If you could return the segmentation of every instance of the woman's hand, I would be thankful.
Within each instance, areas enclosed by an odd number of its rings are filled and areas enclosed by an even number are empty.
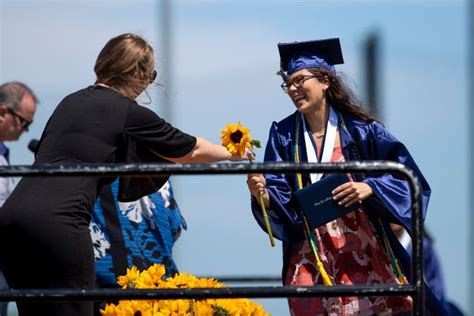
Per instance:
[[[250,193],[256,198],[258,198],[258,193],[261,193],[263,196],[266,192],[266,182],[264,177],[263,174],[248,174],[247,183]]]
[[[338,201],[338,205],[342,205],[347,208],[355,203],[360,203],[364,200],[371,196],[373,192],[371,188],[368,184],[361,182],[347,182],[335,188],[332,192],[334,200]]]
[[[261,193],[266,208],[270,208],[269,196],[268,192],[266,188],[266,182],[264,177],[263,174],[248,174],[247,183],[250,192],[252,196],[258,199],[258,194]]]
[[[251,149],[247,148],[245,153],[241,156],[237,154],[231,155],[232,156],[228,159],[231,161],[236,162],[240,161],[251,160],[249,161],[255,160],[256,157],[254,152]]]

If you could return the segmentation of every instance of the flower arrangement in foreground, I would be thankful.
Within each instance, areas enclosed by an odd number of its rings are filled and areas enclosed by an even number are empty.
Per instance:
[[[229,152],[234,155],[238,154],[241,156],[245,155],[246,149],[253,149],[253,147],[260,148],[261,146],[259,140],[252,139],[250,135],[250,130],[242,125],[240,121],[236,124],[227,124],[225,129],[221,130],[221,137],[222,145],[226,147]],[[258,201],[260,206],[271,245],[273,248],[275,244],[266,209],[264,203],[263,198],[261,192],[258,195]]]
[[[139,300],[121,301],[116,305],[107,303],[106,308],[100,311],[103,316],[171,316],[177,315],[194,316],[235,316],[240,315],[259,316],[270,315],[265,312],[262,306],[247,299],[180,299],[176,300]],[[128,269],[126,275],[118,277],[118,284],[124,289],[166,289],[189,288],[219,288],[226,287],[223,283],[211,278],[200,278],[184,273],[178,273],[173,277],[169,277],[164,280],[162,279],[166,272],[163,265],[155,264],[146,270],[141,272],[134,266]]]

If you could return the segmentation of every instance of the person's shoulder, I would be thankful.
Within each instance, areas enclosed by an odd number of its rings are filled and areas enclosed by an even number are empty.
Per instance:
[[[117,91],[111,88],[97,85],[93,85],[81,90],[84,95],[95,97],[100,100],[112,101],[116,104],[120,104],[127,105],[136,104],[136,101],[129,98],[123,95]]]
[[[70,93],[63,98],[61,102],[61,103],[68,102],[75,100],[76,98],[80,98],[81,96],[87,88],[84,88],[80,89]]]
[[[141,125],[145,126],[146,125],[158,124],[163,125],[168,123],[160,117],[152,110],[135,102],[128,105],[126,113],[128,125],[132,126]]]
[[[69,95],[64,98],[65,100],[70,99],[75,99],[79,98],[79,99],[83,98],[93,100],[99,100],[101,101],[108,100],[119,103],[126,104],[136,103],[136,102],[123,95],[111,88],[97,85],[91,85],[84,88],[78,90],[69,94]]]
[[[366,120],[356,117],[352,115],[344,114],[342,114],[343,119],[346,125],[352,126],[360,128],[367,128],[367,129],[372,127],[374,123],[378,122],[374,120]]]
[[[149,116],[156,117],[158,116],[154,111],[150,109],[145,106],[141,105],[136,102],[132,102],[131,104],[130,102],[128,109],[128,113],[129,115],[144,116]]]
[[[277,130],[281,132],[289,132],[294,130],[294,127],[296,116],[298,113],[296,110],[295,112],[291,114],[279,121],[273,121],[272,123],[272,127],[270,128]]]
[[[382,137],[388,135],[388,131],[380,121],[374,120],[366,120],[362,119],[349,115],[343,115],[343,120],[349,131],[353,136],[358,135],[363,138],[369,135],[372,135],[376,137]]]
[[[85,99],[91,100],[96,99],[98,100],[113,99],[116,101],[115,99],[126,101],[126,98],[113,90],[111,89],[92,85],[87,87],[77,90],[71,93],[64,97],[63,102],[68,102]]]
[[[55,109],[54,114],[59,115],[78,115],[88,113],[88,115],[94,115],[114,117],[114,120],[120,120],[126,117],[129,107],[136,102],[109,88],[100,88],[96,86],[89,86],[76,91],[75,91],[64,97]]]

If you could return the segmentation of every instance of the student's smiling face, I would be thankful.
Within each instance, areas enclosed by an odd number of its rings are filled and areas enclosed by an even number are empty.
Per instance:
[[[306,69],[302,69],[292,74],[288,79],[288,94],[299,112],[304,113],[319,109],[325,100],[324,90],[328,89],[328,84],[319,81],[313,73]]]

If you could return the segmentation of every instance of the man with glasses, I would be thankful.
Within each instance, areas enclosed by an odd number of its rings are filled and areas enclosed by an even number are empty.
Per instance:
[[[16,141],[24,131],[28,131],[28,127],[32,123],[38,101],[37,98],[30,88],[24,84],[19,82],[9,82],[0,86],[0,142],[9,141]]]
[[[24,84],[19,82],[9,82],[0,86],[0,165],[9,165],[9,150],[4,144],[5,141],[17,141],[23,132],[28,131],[28,127],[32,123],[38,101],[38,99],[30,88]],[[14,187],[12,179],[8,177],[0,177],[0,208],[12,191]],[[10,289],[9,288],[1,272],[0,273],[0,290]],[[7,303],[2,302],[0,305],[0,316],[6,315],[7,311]]]

